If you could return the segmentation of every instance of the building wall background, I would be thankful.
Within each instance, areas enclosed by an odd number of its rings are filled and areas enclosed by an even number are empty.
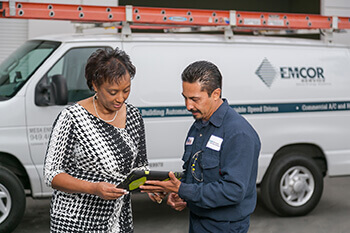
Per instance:
[[[39,36],[52,34],[73,33],[75,32],[75,28],[73,24],[69,21],[45,20],[33,20],[11,19],[0,19],[0,63],[11,53],[27,40],[32,39]],[[66,4],[97,5],[114,6],[118,6],[118,0],[21,0],[21,2],[26,2],[59,3]]]
[[[350,16],[350,0],[310,0],[306,1],[302,0],[254,0],[238,1],[216,0],[214,5],[213,1],[203,0],[179,0],[175,1],[153,0],[146,1],[142,0],[53,0],[24,0],[21,2],[42,2],[90,5],[102,5],[109,6],[128,5],[142,6],[165,7],[211,9],[257,11],[297,13],[305,13],[329,15]],[[75,26],[70,21],[40,20],[1,19],[0,19],[0,62],[23,43],[27,40],[43,35],[66,33],[75,33]],[[334,43],[350,44],[350,29],[347,33],[334,33],[333,38]]]
[[[350,1],[348,0],[322,0],[321,3],[321,14],[323,15],[336,16],[342,16],[349,17],[350,15]],[[333,36],[333,43],[347,44],[350,45],[350,30],[348,30],[347,33],[334,33]]]
[[[0,19],[0,62],[12,52],[19,46],[27,40],[28,36],[28,20],[6,19]]]

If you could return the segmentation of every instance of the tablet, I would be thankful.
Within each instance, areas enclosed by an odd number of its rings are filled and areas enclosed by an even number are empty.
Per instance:
[[[169,175],[168,177],[169,172],[167,171],[158,171],[138,170],[134,170],[134,171],[130,173],[126,179],[117,186],[117,188],[120,188],[133,192],[141,191],[140,190],[139,186],[143,185],[146,181],[147,180],[156,180],[165,181],[169,179]],[[180,180],[182,179],[183,173],[181,172],[174,172],[175,177]]]

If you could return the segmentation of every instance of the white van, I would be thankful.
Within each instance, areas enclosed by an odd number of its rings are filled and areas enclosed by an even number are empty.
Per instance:
[[[179,171],[182,166],[183,143],[188,130],[193,121],[191,114],[186,110],[181,92],[181,73],[188,64],[198,60],[207,60],[216,64],[223,74],[223,96],[235,110],[248,119],[260,136],[262,143],[257,184],[261,189],[261,198],[269,209],[279,215],[292,216],[307,214],[316,206],[322,194],[324,175],[337,176],[350,175],[350,47],[330,45],[314,40],[241,36],[235,36],[229,40],[222,35],[186,34],[134,34],[126,39],[119,34],[109,35],[93,35],[51,36],[28,41],[0,65],[0,232],[15,227],[24,213],[26,195],[35,198],[50,197],[52,190],[46,187],[42,179],[44,158],[52,124],[58,113],[68,105],[91,95],[84,78],[84,66],[89,55],[98,48],[118,47],[126,51],[137,68],[136,76],[132,82],[132,90],[128,101],[139,108],[145,120],[148,156],[151,169]]]

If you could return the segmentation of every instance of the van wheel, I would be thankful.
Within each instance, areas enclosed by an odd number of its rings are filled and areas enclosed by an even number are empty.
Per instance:
[[[323,190],[323,177],[319,168],[312,158],[308,157],[304,152],[290,152],[285,154],[272,163],[261,184],[261,190],[262,200],[269,210],[281,216],[302,216],[307,214],[315,208],[321,198]]]
[[[20,222],[23,216],[25,210],[26,200],[24,189],[20,181],[11,171],[4,167],[0,167],[0,232],[12,232]]]

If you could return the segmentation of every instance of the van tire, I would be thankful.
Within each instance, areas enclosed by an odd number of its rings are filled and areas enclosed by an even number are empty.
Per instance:
[[[25,211],[26,202],[26,198],[23,186],[19,179],[11,171],[4,167],[0,166],[0,200],[1,204],[5,204],[5,206],[10,210],[4,210],[0,209],[0,232],[12,232],[17,226],[20,222],[22,218]]]
[[[302,216],[307,214],[315,208],[321,198],[323,190],[323,177],[322,173],[314,160],[304,152],[300,151],[295,151],[286,153],[278,158],[277,160],[273,161],[261,184],[261,189],[262,201],[269,210],[280,216]]]

